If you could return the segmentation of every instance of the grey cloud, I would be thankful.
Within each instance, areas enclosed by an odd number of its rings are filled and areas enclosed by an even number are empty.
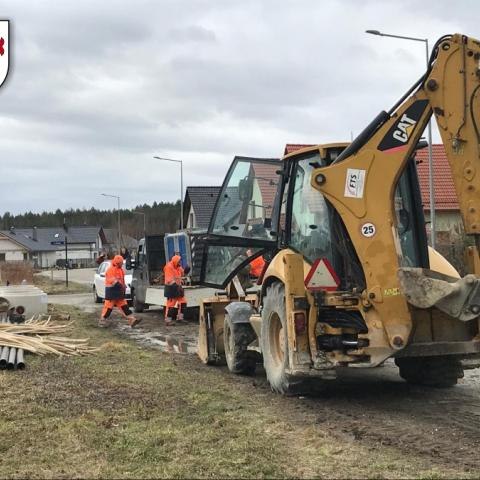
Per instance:
[[[2,15],[11,19],[14,27],[14,66],[7,85],[0,89],[0,155],[2,167],[0,186],[4,192],[12,192],[12,185],[23,185],[22,195],[4,194],[2,210],[18,211],[87,206],[113,206],[98,194],[105,189],[122,193],[122,205],[129,206],[145,202],[176,200],[179,194],[178,174],[173,165],[160,165],[150,158],[156,153],[185,160],[185,184],[220,184],[233,155],[280,156],[286,142],[314,142],[350,140],[350,132],[358,133],[381,109],[389,108],[424,71],[423,45],[365,35],[366,28],[382,28],[393,33],[428,36],[432,44],[436,37],[459,29],[475,35],[480,7],[472,0],[454,6],[444,0],[406,1],[396,4],[374,0],[302,0],[298,1],[250,0],[239,1],[201,0],[140,0],[135,2],[82,0],[20,2],[2,1]]]

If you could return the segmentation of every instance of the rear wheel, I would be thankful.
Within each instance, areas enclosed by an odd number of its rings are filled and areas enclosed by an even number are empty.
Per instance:
[[[93,298],[95,303],[102,303],[103,299],[102,298],[98,296],[95,285],[93,288]]]
[[[255,339],[255,334],[250,324],[246,323],[233,323],[229,315],[226,313],[224,319],[224,346],[227,365],[231,373],[250,375],[254,374],[256,367],[256,360],[257,356],[255,352],[247,350],[248,345]]]
[[[286,373],[289,363],[289,358],[286,319],[285,294],[284,284],[277,282],[269,286],[263,301],[261,335],[261,344],[265,370],[268,381],[273,391],[283,394],[296,394],[306,392],[307,388],[306,382],[302,379],[293,378]]]
[[[133,308],[136,313],[141,313],[143,312],[145,308],[145,304],[139,301],[136,295],[135,296],[135,292],[132,292],[132,302]]]
[[[464,374],[460,360],[454,358],[444,357],[419,357],[415,358],[399,358],[394,361],[399,368],[400,376],[409,383],[414,384],[442,388],[452,387],[457,384],[458,378],[463,378]]]

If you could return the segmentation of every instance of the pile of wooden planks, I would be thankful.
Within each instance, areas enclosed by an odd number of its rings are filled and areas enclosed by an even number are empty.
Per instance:
[[[34,317],[24,323],[17,324],[5,323],[0,323],[0,346],[20,349],[40,355],[52,354],[60,356],[66,355],[71,356],[80,356],[94,353],[99,350],[88,345],[88,338],[80,339],[74,339],[64,336],[71,331],[73,322],[69,322],[62,324],[51,322],[51,317]]]

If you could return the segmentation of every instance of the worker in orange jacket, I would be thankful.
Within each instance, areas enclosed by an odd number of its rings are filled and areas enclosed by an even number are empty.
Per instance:
[[[128,321],[129,326],[133,327],[141,321],[141,319],[137,319],[131,312],[125,299],[125,289],[126,289],[123,266],[124,258],[117,254],[113,259],[105,274],[105,298],[99,325],[102,326],[107,326],[107,320],[115,307],[119,309],[121,313]]]
[[[262,255],[250,261],[250,276],[257,278],[259,278],[261,275],[263,271],[265,265],[265,261]],[[251,251],[250,249],[246,252],[249,257],[253,255],[252,249]]]
[[[164,313],[165,325],[169,326],[173,324],[175,319],[180,322],[184,322],[184,314],[187,304],[182,286],[182,278],[184,275],[184,270],[181,265],[181,257],[178,255],[174,255],[170,261],[164,266],[164,284],[165,282],[164,294],[166,301]]]

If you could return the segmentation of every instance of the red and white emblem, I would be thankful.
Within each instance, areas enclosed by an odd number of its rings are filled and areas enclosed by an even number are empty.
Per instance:
[[[310,291],[318,291],[322,290],[329,291],[336,291],[340,283],[339,279],[330,262],[325,258],[315,260],[310,270],[305,279],[305,286]]]
[[[0,20],[0,86],[3,84],[8,74],[9,68],[9,53],[10,49],[9,22],[8,20]]]

